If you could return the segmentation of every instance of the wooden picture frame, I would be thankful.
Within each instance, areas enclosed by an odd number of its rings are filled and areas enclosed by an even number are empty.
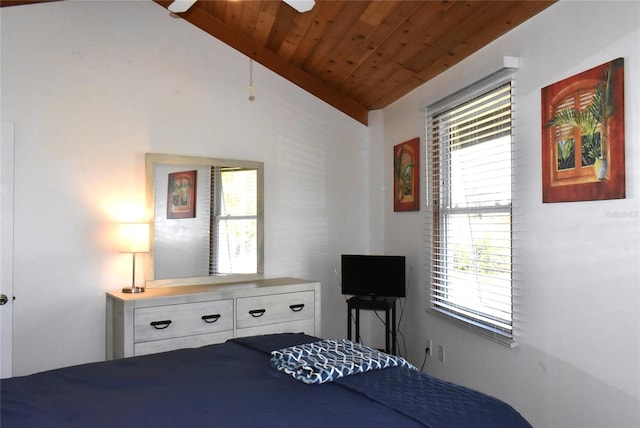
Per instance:
[[[167,210],[167,219],[174,219],[195,218],[197,170],[189,171],[177,172],[168,174]]]
[[[619,58],[548,86],[541,89],[542,125],[542,175],[544,203],[614,199],[625,198],[625,138],[624,115],[624,58]]]
[[[393,189],[394,211],[398,212],[405,211],[419,211],[420,207],[420,141],[418,137],[394,146],[393,156],[394,164],[394,184]]]

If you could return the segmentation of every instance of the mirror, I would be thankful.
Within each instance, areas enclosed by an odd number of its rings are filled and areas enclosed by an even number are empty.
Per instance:
[[[147,256],[147,285],[154,286],[192,284],[254,279],[262,277],[264,260],[263,239],[263,163],[259,162],[147,153],[146,158],[146,190],[147,210],[152,226],[152,250]]]

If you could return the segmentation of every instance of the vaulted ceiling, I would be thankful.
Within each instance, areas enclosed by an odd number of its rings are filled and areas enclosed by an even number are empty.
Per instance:
[[[318,0],[310,11],[301,13],[281,0],[200,0],[179,16],[353,118],[366,125],[369,111],[385,107],[551,5],[556,0],[484,1],[480,0],[422,1],[400,0]],[[174,0],[153,0],[166,9]],[[38,2],[1,0],[2,5]]]
[[[366,125],[369,110],[383,108],[549,6],[554,1],[494,1],[318,0],[311,11],[300,13],[284,2],[278,0],[228,1],[199,1],[179,16]],[[153,0],[167,8],[173,0]]]

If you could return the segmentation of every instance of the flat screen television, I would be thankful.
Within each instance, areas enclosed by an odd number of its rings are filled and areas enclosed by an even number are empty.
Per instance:
[[[346,295],[379,297],[406,297],[405,282],[405,257],[388,255],[345,255],[341,257],[342,294]]]

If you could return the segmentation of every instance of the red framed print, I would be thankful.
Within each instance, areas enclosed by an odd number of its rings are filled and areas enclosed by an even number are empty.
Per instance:
[[[625,198],[625,138],[624,115],[624,58],[619,58],[548,86],[541,90],[542,124],[542,152],[543,202],[560,202],[617,199]]]
[[[167,216],[167,219],[195,218],[196,187],[197,171],[193,170],[187,171],[171,173],[168,176]]]
[[[419,150],[419,138],[415,138],[394,146],[394,211],[419,211],[420,194],[419,177],[419,161],[420,157]]]

